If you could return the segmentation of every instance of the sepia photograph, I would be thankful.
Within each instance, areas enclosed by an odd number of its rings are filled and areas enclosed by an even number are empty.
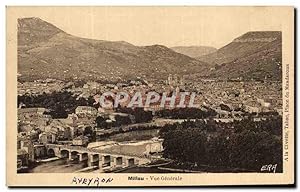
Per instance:
[[[7,11],[7,122],[7,160],[9,185],[54,186],[136,186],[274,184],[293,184],[294,167],[294,52],[294,7],[95,7],[18,7],[8,6]]]

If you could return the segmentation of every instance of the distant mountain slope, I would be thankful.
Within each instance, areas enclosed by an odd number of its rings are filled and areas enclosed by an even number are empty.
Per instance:
[[[277,80],[281,80],[282,46],[281,32],[277,31],[257,31],[255,32],[249,32],[237,38],[227,45],[221,48],[217,51],[199,58],[198,59],[206,62],[210,64],[211,68],[210,76],[213,77],[223,79],[231,78],[250,79],[256,79],[260,80],[264,79]]]
[[[170,49],[174,50],[174,51],[188,56],[194,58],[198,58],[198,57],[206,55],[214,52],[218,50],[217,49],[213,47],[205,46],[177,46],[175,47],[170,47]]]
[[[24,80],[49,78],[66,79],[103,79],[110,80],[135,78],[135,76],[165,79],[167,74],[172,73],[182,74],[201,73],[207,71],[207,64],[203,62],[175,52],[167,47],[161,45],[145,46],[135,46],[126,42],[115,42],[99,40],[86,39],[73,36],[38,18],[24,18],[18,20],[18,71]]]
[[[64,32],[53,25],[49,23],[38,18],[32,17],[34,18],[27,18],[19,19],[18,22],[18,45],[20,46],[34,44],[46,41],[55,35],[59,33],[64,33]]]
[[[219,49],[215,52],[198,58],[200,60],[205,61],[212,64],[217,64],[219,65],[223,63],[227,63],[239,58],[246,56],[261,47],[262,47],[275,40],[279,38],[281,38],[281,32],[275,31],[257,31],[253,32],[249,32],[235,39],[230,43],[223,47]]]

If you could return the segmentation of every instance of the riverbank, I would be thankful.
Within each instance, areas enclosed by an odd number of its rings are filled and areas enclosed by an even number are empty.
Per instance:
[[[32,163],[30,167],[27,169],[17,173],[73,173],[77,171],[86,167],[87,166],[87,162],[72,163],[67,159],[59,159],[57,160],[50,161],[44,162],[36,162]]]

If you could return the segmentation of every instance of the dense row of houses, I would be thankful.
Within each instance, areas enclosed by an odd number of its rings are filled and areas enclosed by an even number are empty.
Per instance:
[[[132,81],[126,84],[110,84],[104,85],[94,82],[89,82],[80,87],[76,87],[71,83],[67,85],[61,82],[51,81],[38,81],[30,83],[19,83],[18,91],[22,94],[27,92],[38,93],[42,91],[41,87],[47,88],[50,93],[52,89],[66,89],[83,97],[94,96],[91,94],[108,91],[122,91],[134,94],[137,90],[145,95],[149,91],[155,91],[159,93],[176,91],[179,92],[180,90],[192,92],[193,91],[198,92],[194,103],[213,109],[217,112],[219,118],[238,117],[242,116],[243,111],[251,113],[256,113],[272,111],[276,111],[282,115],[282,102],[280,84],[273,83],[269,85],[253,82],[248,83],[240,82],[216,82],[205,81],[195,84],[192,82],[187,84],[184,79],[176,76],[169,76],[168,80],[161,84],[157,84],[153,85],[141,80],[137,81]],[[49,115],[45,114],[48,110],[44,108],[18,108],[18,166],[19,168],[28,166],[29,162],[41,158],[45,157],[45,144],[52,143],[66,143],[72,145],[86,146],[90,139],[83,134],[86,127],[96,127],[95,119],[100,115],[104,117],[108,123],[116,121],[116,116],[128,117],[132,123],[136,123],[133,115],[122,113],[117,113],[112,109],[95,108],[88,106],[78,106],[73,114],[69,114],[67,118],[54,119]],[[160,100],[143,109],[145,110],[152,111],[158,111],[162,109]],[[177,96],[174,104],[178,104],[180,99]],[[225,110],[221,106],[226,105],[229,109]],[[35,90],[26,90],[30,87]],[[163,108],[168,108],[167,105]]]
[[[28,166],[30,162],[32,162],[37,159],[43,158],[47,157],[45,145],[52,143],[61,143],[79,146],[86,146],[88,143],[90,138],[83,135],[84,129],[87,127],[95,127],[95,120],[97,113],[95,113],[96,109],[92,107],[81,106],[76,109],[75,114],[70,114],[67,118],[63,119],[54,119],[49,115],[44,114],[47,110],[44,108],[22,108],[18,109],[18,143],[17,147],[18,151],[18,168],[20,169]]]

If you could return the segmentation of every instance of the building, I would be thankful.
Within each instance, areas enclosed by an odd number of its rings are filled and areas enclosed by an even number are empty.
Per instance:
[[[39,137],[39,142],[43,144],[51,143],[55,143],[56,141],[56,134],[55,134],[51,132],[44,132],[40,134]]]
[[[29,163],[29,156],[28,152],[24,149],[18,149],[17,152],[17,169],[21,169],[27,167],[28,167]]]
[[[35,159],[41,159],[46,157],[47,155],[47,151],[45,146],[43,145],[34,145],[34,155]]]
[[[81,135],[82,136],[79,136],[75,138],[74,138],[72,143],[74,144],[72,145],[81,146],[86,146],[88,144],[89,140],[89,138],[85,136]]]
[[[261,108],[258,106],[245,105],[245,111],[246,111],[250,113],[260,113],[261,112]]]
[[[163,144],[163,139],[153,138],[150,142],[146,144],[146,149],[144,153],[146,155],[150,155],[154,153],[159,153],[163,151],[163,147],[162,142]]]
[[[185,83],[184,77],[182,76],[180,77],[176,74],[173,75],[171,74],[170,73],[167,79],[166,84],[169,85],[169,86],[174,88],[175,87],[182,87],[180,88],[184,87]]]
[[[43,115],[46,110],[45,108],[21,108],[19,109],[18,110],[18,115],[28,115],[26,116],[30,115],[28,116],[33,115]]]
[[[28,160],[30,161],[34,161],[34,149],[33,144],[31,140],[26,138],[18,138],[18,142],[17,147],[18,151],[20,149],[26,151],[27,154],[28,152]]]
[[[93,107],[87,106],[78,106],[75,110],[75,114],[81,116],[96,116],[97,114],[97,109]]]
[[[65,128],[63,134],[64,132],[64,139],[67,140],[72,140],[74,137],[75,132],[76,128],[74,127],[69,126]]]

